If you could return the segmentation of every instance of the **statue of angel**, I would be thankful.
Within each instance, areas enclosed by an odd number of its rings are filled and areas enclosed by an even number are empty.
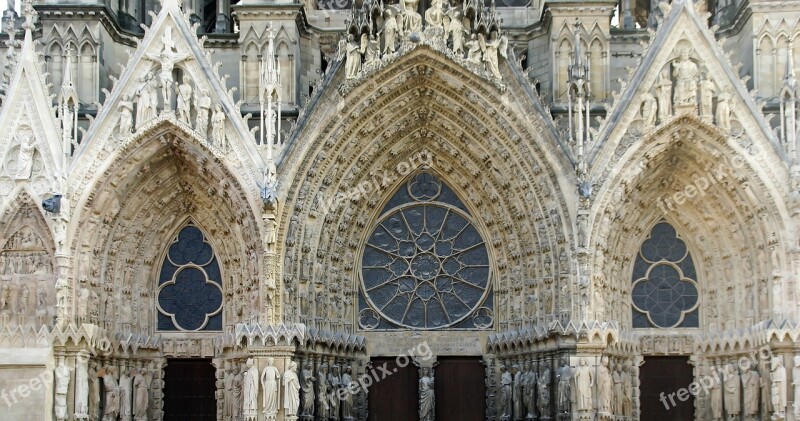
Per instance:
[[[354,40],[354,36],[350,33],[347,38],[346,53],[345,73],[347,79],[356,79],[361,68],[361,48]]]
[[[481,50],[483,53],[483,59],[486,64],[487,69],[496,79],[501,80],[502,76],[499,69],[499,60],[498,55],[501,55],[505,59],[507,59],[507,46],[508,42],[506,36],[501,36],[494,30],[491,35],[491,40],[487,42],[482,35],[478,38],[481,45]]]
[[[368,67],[378,61],[380,52],[379,43],[375,36],[371,34],[367,37],[367,33],[362,36],[360,51],[365,56],[364,62],[364,66]]]
[[[401,14],[393,15],[393,11],[391,8],[387,8],[385,12],[385,17],[383,29],[378,33],[379,37],[382,33],[384,37],[384,43],[383,54],[387,54],[394,53],[396,49],[395,45],[398,31],[402,26]]]
[[[482,55],[482,51],[481,42],[478,41],[475,34],[472,34],[470,40],[466,44],[467,50],[467,62],[477,65],[481,63]],[[483,37],[481,34],[481,39]]]

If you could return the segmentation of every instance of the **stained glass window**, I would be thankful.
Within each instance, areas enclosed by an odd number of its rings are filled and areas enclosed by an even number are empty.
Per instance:
[[[178,234],[169,247],[163,262],[161,269],[157,294],[158,322],[158,329],[165,331],[222,331],[222,284],[219,264],[212,247],[201,230],[192,224],[187,224]]]
[[[438,178],[429,173],[421,173],[414,176],[394,194],[380,214],[364,247],[361,270],[362,283],[359,300],[359,325],[364,330],[413,329],[487,329],[493,326],[493,310],[491,288],[491,273],[487,246],[473,223],[468,210],[452,190]]]
[[[698,327],[699,323],[698,314],[699,296],[694,263],[685,242],[679,237],[676,231],[669,223],[662,221],[654,226],[648,238],[643,242],[636,257],[633,270],[631,295],[632,299],[632,320],[634,328],[653,328]]]

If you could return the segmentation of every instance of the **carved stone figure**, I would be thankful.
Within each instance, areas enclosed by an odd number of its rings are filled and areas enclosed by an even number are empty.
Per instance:
[[[539,410],[539,415],[544,416],[549,413],[550,399],[550,392],[551,370],[545,361],[540,369],[540,372],[537,381],[537,406]]]
[[[724,384],[724,399],[725,411],[729,418],[738,417],[738,415],[741,411],[741,379],[737,370],[733,364],[729,364],[725,367]]]
[[[742,380],[744,392],[744,415],[750,419],[754,419],[758,416],[759,410],[761,380],[756,365],[752,364],[749,370],[744,372],[742,375]]]
[[[711,414],[713,420],[721,420],[723,415],[722,411],[723,399],[723,393],[722,386],[719,381],[713,380],[711,387],[710,395],[711,407]]]
[[[164,105],[164,109],[169,109],[171,101],[171,91],[174,82],[172,74],[175,65],[189,58],[192,55],[188,53],[178,53],[175,50],[175,43],[171,35],[171,29],[168,25],[162,38],[164,46],[160,54],[146,53],[146,57],[153,61],[160,63],[160,71],[159,75],[162,87],[162,96]]]
[[[782,357],[773,357],[771,364],[770,382],[771,386],[771,400],[773,415],[780,418],[785,418],[785,412],[787,404],[787,379],[785,367],[783,365]]]
[[[89,419],[89,378],[88,355],[77,355],[75,366],[75,378],[74,401],[75,419]]]
[[[132,414],[132,382],[130,377],[127,372],[123,370],[120,375],[119,380],[119,392],[120,408],[119,415],[124,420],[129,420]]]
[[[361,69],[361,47],[356,43],[352,34],[349,34],[347,38],[346,51],[345,74],[347,79],[356,79]]]
[[[608,413],[610,414],[612,409],[612,397],[613,389],[611,373],[610,373],[608,365],[609,365],[608,357],[605,356],[601,358],[601,363],[597,369],[597,389],[598,411]]]
[[[654,126],[656,122],[657,112],[657,101],[654,95],[649,92],[645,92],[642,96],[641,111],[641,115],[644,127],[650,127]]]
[[[325,419],[329,418],[330,413],[329,411],[330,407],[328,403],[328,367],[326,363],[322,363],[319,367],[317,375],[317,408],[316,408],[318,417]]]
[[[463,57],[464,51],[464,36],[466,32],[464,28],[461,14],[454,7],[450,16],[450,20],[447,28],[448,36],[452,42],[452,51],[460,57]]]
[[[716,120],[717,126],[726,132],[730,131],[731,127],[731,96],[728,92],[724,91],[718,96],[717,105],[716,116]]]
[[[793,411],[796,419],[800,418],[800,356],[795,355],[793,359],[792,380],[793,378],[792,384],[794,387],[794,398]]]
[[[116,421],[120,411],[120,400],[118,386],[116,379],[114,377],[114,368],[106,368],[99,371],[98,374],[103,380],[103,384],[105,392],[105,399],[103,417],[103,421]]]
[[[697,65],[689,58],[689,49],[684,49],[679,53],[679,58],[673,64],[673,76],[676,80],[673,100],[676,105],[689,104],[696,104],[697,98],[697,88],[699,72]]]
[[[228,367],[223,382],[223,419],[230,420],[236,415],[235,407],[238,402],[234,394],[235,384],[234,386],[235,377],[239,370],[239,366],[235,365],[232,367]]]
[[[131,133],[133,128],[133,103],[128,94],[123,94],[117,106],[118,120],[118,133],[123,136]]]
[[[234,378],[233,385],[233,391],[234,403],[233,407],[235,420],[241,419],[243,411],[243,406],[244,382],[246,366],[237,366],[235,372],[236,374]]]
[[[419,0],[400,0],[400,4],[402,12],[404,31],[406,35],[415,32],[419,32],[422,28],[422,17],[418,11]]]
[[[157,82],[151,75],[150,78],[147,76],[142,79],[142,86],[139,91],[139,97],[137,105],[136,127],[141,128],[143,124],[156,117],[158,100],[157,95]]]
[[[512,375],[505,366],[500,366],[501,378],[500,382],[501,388],[501,418],[506,420],[511,418],[513,414],[513,402],[512,398],[513,392],[513,379]]]
[[[328,388],[329,396],[328,394],[329,408],[329,420],[333,420],[335,421],[339,420],[340,407],[339,392],[341,385],[340,369],[338,365],[333,365],[328,376]]]
[[[354,419],[355,414],[354,410],[353,393],[351,393],[351,388],[353,387],[352,374],[352,367],[347,366],[343,375],[342,376],[341,386],[344,391],[344,398],[341,402],[342,414],[342,419],[345,421],[350,421]]]
[[[393,15],[392,10],[387,8],[385,12],[384,26],[381,32],[383,33],[384,39],[384,45],[383,54],[389,54],[394,53],[396,49],[396,40],[399,27],[396,19]]]
[[[310,362],[306,361],[301,374],[301,388],[302,406],[301,415],[306,416],[313,416],[314,412],[315,396],[314,383],[316,379],[313,374],[313,369]]]
[[[30,297],[30,293],[29,289],[27,285],[23,285],[20,290],[18,301],[17,309],[17,313],[21,315],[28,315],[28,302]]]
[[[142,370],[133,371],[133,416],[135,421],[147,421],[147,410],[149,406],[149,385],[151,376],[150,372],[145,374]]]
[[[88,418],[94,421],[98,419],[98,413],[100,402],[100,380],[96,366],[96,364],[93,360],[89,365],[89,382],[88,405]]]
[[[259,385],[259,375],[257,367],[252,359],[248,359],[246,363],[247,370],[245,372],[243,378],[243,414],[247,421],[257,417],[258,402],[257,400]]]
[[[440,28],[443,26],[444,8],[443,10],[444,0],[432,0],[429,8],[425,12],[425,20],[428,27],[433,27]]]
[[[419,407],[420,421],[434,421],[435,413],[434,379],[430,373],[430,369],[426,367],[427,368],[422,368],[422,374],[419,383]]]
[[[366,45],[362,45],[362,51],[361,51],[364,55],[364,66],[369,67],[376,63],[379,59],[380,49],[379,42],[374,35],[370,34],[366,43]]]
[[[672,115],[671,101],[672,85],[669,79],[664,77],[664,73],[660,73],[655,86],[656,95],[658,103],[658,116],[659,120],[662,124]]]
[[[212,140],[214,144],[224,152],[227,151],[227,145],[225,133],[225,115],[220,105],[216,105],[212,114]]]
[[[279,383],[280,375],[277,368],[274,365],[274,358],[267,358],[267,365],[262,372],[261,377],[261,382],[263,397],[263,410],[267,420],[274,420],[277,414],[279,407],[278,401],[279,397]]]
[[[300,404],[300,383],[296,372],[297,368],[297,363],[291,360],[283,375],[284,395],[284,402],[283,406],[285,410],[284,414],[286,421],[292,421],[297,419],[298,411]]]
[[[622,415],[629,417],[633,415],[633,381],[631,371],[632,371],[631,367],[626,363],[623,367],[622,375],[623,379],[624,391],[622,405]]]
[[[507,38],[504,36],[500,36],[497,32],[493,32],[491,40],[482,44],[483,59],[486,63],[487,71],[496,79],[501,80],[502,76],[499,69],[499,55],[507,59]],[[483,36],[478,39],[483,42]]]
[[[187,76],[183,76],[183,83],[178,86],[177,107],[177,115],[178,119],[188,124],[191,124],[191,104],[193,89],[190,83],[190,78]]]
[[[581,359],[579,365],[575,370],[574,375],[574,382],[576,390],[576,403],[578,411],[591,411],[593,408],[593,398],[594,376],[591,369],[588,365],[586,359]]]
[[[524,409],[523,418],[528,419],[533,419],[535,411],[535,407],[534,406],[535,402],[536,372],[531,367],[530,363],[526,361],[523,365],[523,405]]]
[[[566,357],[562,357],[560,360],[560,367],[557,374],[558,396],[557,401],[559,413],[565,413],[569,412],[571,395],[571,389],[572,371],[570,367],[567,363]]]
[[[465,45],[467,49],[467,62],[477,65],[481,64],[482,58],[482,52],[481,45],[477,38],[475,34],[472,34],[470,39]]]
[[[63,357],[59,357],[59,363],[55,369],[55,401],[54,403],[55,413],[57,420],[62,421],[67,420],[67,396],[69,388],[70,378],[70,370],[66,365]]]
[[[622,368],[621,364],[615,364],[614,371],[612,376],[613,388],[613,395],[611,413],[617,415],[622,414],[622,410],[624,394],[624,379],[622,373]]]
[[[523,419],[524,415],[523,390],[524,374],[517,364],[512,365],[513,383],[512,399],[513,403],[513,415],[515,420]]]
[[[708,118],[709,122],[712,115],[713,95],[716,90],[715,84],[710,77],[707,76],[700,81],[700,116],[704,118]]]
[[[32,174],[33,162],[34,154],[36,149],[35,140],[32,135],[27,133],[20,135],[20,144],[16,162],[16,171],[15,178],[19,180],[26,180],[30,178]]]
[[[197,113],[196,120],[195,130],[203,136],[207,135],[208,128],[209,114],[211,107],[211,99],[206,89],[201,89],[199,95],[196,94],[195,99],[195,108]]]

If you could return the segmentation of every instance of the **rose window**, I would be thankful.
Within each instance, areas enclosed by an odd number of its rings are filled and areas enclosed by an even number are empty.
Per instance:
[[[491,291],[491,273],[487,246],[477,230],[467,209],[451,189],[430,173],[422,173],[413,177],[395,193],[381,213],[364,247],[360,271],[362,283],[359,304],[359,324],[362,329],[376,329],[381,330],[407,328],[418,329],[490,329],[493,323]]]

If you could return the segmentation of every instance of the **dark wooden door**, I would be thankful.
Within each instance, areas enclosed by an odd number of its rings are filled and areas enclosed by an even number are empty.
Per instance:
[[[690,395],[689,399],[682,402],[677,396],[679,390],[688,388],[693,379],[692,370],[687,357],[645,357],[644,364],[640,367],[641,395],[641,420],[654,421],[682,421],[694,419],[694,398]]]
[[[373,376],[372,384],[369,388],[368,397],[368,420],[373,421],[419,421],[418,406],[418,384],[419,376],[418,369],[414,364],[410,363],[404,367],[399,367],[395,358],[375,358],[371,359],[373,370],[378,376]],[[401,362],[407,362],[409,359],[401,359]]]
[[[485,421],[486,401],[485,372],[480,357],[439,357],[434,373],[435,377],[436,420]]]
[[[215,396],[215,370],[210,360],[202,359],[183,360],[179,359],[169,359],[165,371],[164,398],[164,421],[216,421],[217,406]]]

